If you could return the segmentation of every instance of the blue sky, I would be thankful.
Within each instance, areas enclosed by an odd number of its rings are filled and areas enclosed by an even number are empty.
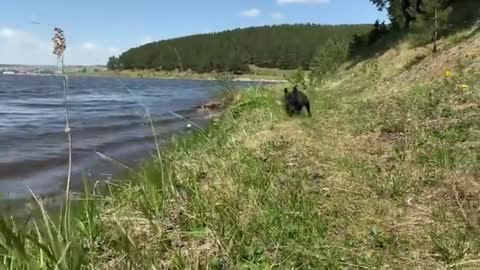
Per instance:
[[[0,2],[0,63],[41,64],[55,64],[55,59],[51,53],[52,25],[59,25],[66,33],[67,41],[66,64],[105,64],[107,57],[150,41],[195,34],[241,27],[271,24],[294,23],[346,24],[355,23],[372,23],[378,18],[384,20],[386,14],[379,13],[369,0],[209,0],[205,1],[191,0],[168,1],[164,0],[139,0],[135,1],[117,0],[12,0]]]

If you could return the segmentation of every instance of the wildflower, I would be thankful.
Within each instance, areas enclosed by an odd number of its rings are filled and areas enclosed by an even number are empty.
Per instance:
[[[453,75],[452,71],[448,70],[446,70],[445,73],[445,77],[449,78],[450,77],[454,76]]]
[[[460,89],[461,89],[465,91],[469,90],[470,88],[470,86],[466,84],[461,84],[459,85]]]
[[[52,40],[54,44],[54,49],[53,54],[57,55],[58,58],[62,57],[64,52],[66,48],[66,43],[64,34],[62,29],[55,27],[54,30],[55,33],[53,38],[52,39]]]

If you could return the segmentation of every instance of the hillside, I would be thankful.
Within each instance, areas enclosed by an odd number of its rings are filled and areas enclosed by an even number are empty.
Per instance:
[[[433,54],[430,47],[412,46],[408,41],[399,41],[382,54],[358,63],[348,63],[318,86],[305,90],[311,99],[313,118],[287,116],[282,103],[283,87],[249,89],[232,96],[230,105],[208,130],[172,140],[169,149],[140,169],[129,173],[129,180],[109,185],[109,196],[85,197],[77,215],[66,212],[60,222],[53,221],[45,214],[31,228],[7,218],[0,220],[0,257],[9,269],[53,269],[109,269],[269,269],[273,268],[316,269],[480,269],[480,171],[478,166],[480,158],[480,28],[476,27],[440,40],[438,52]]]
[[[248,70],[248,65],[254,65],[260,67],[288,69],[294,69],[300,67],[308,68],[315,51],[331,37],[348,43],[354,34],[363,34],[371,29],[371,25],[328,25],[300,24],[298,25],[287,25],[256,27],[245,28],[215,33],[197,35],[156,42],[133,48],[120,55],[119,59],[111,58],[109,66],[113,68],[115,64],[119,64],[125,69],[136,69],[190,70],[200,73],[214,71],[236,71],[240,72]]]

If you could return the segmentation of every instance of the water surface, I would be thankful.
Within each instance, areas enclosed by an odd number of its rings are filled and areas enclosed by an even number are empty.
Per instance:
[[[119,170],[112,162],[101,158],[100,153],[128,165],[134,165],[151,156],[155,148],[152,131],[145,113],[147,108],[152,116],[158,138],[164,143],[172,134],[187,132],[186,121],[175,116],[170,112],[175,112],[205,128],[208,123],[211,113],[192,110],[193,106],[206,102],[220,91],[219,85],[212,81],[140,79],[121,79],[135,95],[130,94],[116,78],[71,77],[69,81],[69,117],[73,140],[73,172],[72,189],[79,191],[83,188],[82,177],[102,181],[114,179]],[[3,199],[16,199],[28,197],[30,188],[35,194],[48,195],[60,194],[64,190],[67,172],[68,146],[65,125],[63,90],[63,78],[56,76],[12,76],[0,75],[0,194]],[[255,83],[249,82],[237,82],[242,87]]]

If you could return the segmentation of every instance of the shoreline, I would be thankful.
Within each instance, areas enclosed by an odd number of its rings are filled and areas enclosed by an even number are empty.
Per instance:
[[[97,72],[75,72],[65,73],[69,76],[90,77],[98,77],[113,78],[118,77],[123,78],[146,79],[154,79],[177,80],[196,80],[213,81],[217,80],[212,74],[208,73],[204,74],[184,73],[183,74],[177,73],[171,73],[167,74],[158,72],[154,72],[144,73],[133,71],[127,71],[116,74],[110,71],[101,71]],[[275,76],[260,75],[250,74],[245,74],[243,75],[234,75],[234,79],[232,81],[244,82],[248,82],[250,81],[254,82],[277,83],[287,83],[288,81],[282,78]]]
[[[204,77],[186,76],[182,77],[176,76],[157,76],[137,77],[125,75],[123,76],[119,76],[112,74],[96,74],[88,73],[84,74],[80,73],[66,73],[64,74],[70,77],[89,77],[112,78],[149,79],[179,80],[191,80],[210,81],[214,81],[218,79],[210,77]],[[249,77],[239,77],[234,79],[231,81],[238,82],[253,82],[276,83],[288,83],[288,81],[283,79],[273,79]],[[57,77],[65,76],[62,74],[49,74],[24,73],[20,74],[0,74],[0,76],[36,76],[47,77],[50,76]]]

